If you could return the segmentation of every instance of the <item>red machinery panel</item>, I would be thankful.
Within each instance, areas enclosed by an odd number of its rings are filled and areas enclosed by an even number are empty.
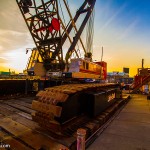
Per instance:
[[[103,61],[99,61],[101,62],[95,62],[98,64],[102,66],[103,67],[103,71],[104,79],[105,81],[107,77],[107,63]]]

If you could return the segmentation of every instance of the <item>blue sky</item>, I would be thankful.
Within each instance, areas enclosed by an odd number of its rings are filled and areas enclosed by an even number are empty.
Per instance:
[[[109,63],[108,64],[108,70],[112,71],[114,70],[118,71],[117,70],[121,71],[123,67],[129,67],[132,75],[136,74],[136,71],[137,67],[141,67],[141,59],[144,58],[145,60],[145,67],[149,67],[150,63],[150,54],[149,56],[150,44],[149,40],[150,38],[150,29],[149,31],[150,25],[150,19],[149,15],[150,7],[150,1],[146,0],[141,1],[139,0],[99,0],[101,1],[97,1],[96,6],[95,29],[96,31],[94,40],[96,45],[104,45],[104,60]],[[95,49],[95,53],[99,53],[97,49]]]
[[[141,67],[141,61],[143,57],[145,60],[145,67],[150,67],[150,57],[149,53],[150,49],[150,41],[149,43],[150,35],[150,0],[97,0],[95,7],[95,23],[94,30],[95,28],[94,41],[93,56],[93,60],[100,60],[101,56],[101,47],[104,46],[104,55],[103,60],[108,63],[108,71],[122,71],[123,67],[130,67],[130,75],[135,75],[138,67]],[[1,52],[0,61],[0,71],[6,68],[11,68],[12,70],[16,70],[20,72],[24,69],[27,63],[28,57],[31,55],[25,53],[25,49],[34,47],[34,43],[30,34],[16,4],[16,0],[7,1],[5,0],[1,0],[0,4],[0,16],[1,20],[0,29],[0,54]],[[80,6],[83,1],[79,0],[68,0],[69,2],[72,14],[74,17],[75,12]],[[85,33],[84,31],[82,38],[84,37]]]

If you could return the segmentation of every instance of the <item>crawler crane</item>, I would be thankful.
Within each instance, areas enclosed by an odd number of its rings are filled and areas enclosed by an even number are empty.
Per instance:
[[[92,62],[92,55],[90,50],[85,50],[89,48],[92,42],[93,31],[94,30],[90,29],[88,34],[90,41],[87,41],[88,45],[85,49],[85,47],[81,38],[81,35],[85,27],[88,23],[89,19],[92,15],[96,1],[97,0],[83,0],[83,2],[73,18],[69,8],[68,1],[64,0],[17,0],[18,5],[29,30],[35,43],[37,51],[36,60],[37,64],[39,64],[44,68],[46,72],[57,72],[62,71],[62,78],[81,79],[102,79],[102,80],[106,78],[106,63],[102,62]],[[85,84],[77,83],[73,83],[71,84],[66,84],[47,88],[43,91],[41,91],[37,94],[36,99],[32,103],[32,108],[37,111],[32,115],[34,120],[40,124],[43,127],[62,136],[74,136],[77,128],[81,127],[87,130],[87,138],[91,136],[100,126],[100,118],[95,121],[91,119],[96,117],[106,109],[115,103],[120,97],[119,84],[113,84],[89,83]],[[84,52],[86,58],[84,59],[80,58],[80,55],[77,46],[79,42]],[[62,4],[68,15],[67,19],[69,20],[67,24],[66,23],[64,15],[62,12]],[[63,47],[67,42],[68,48],[65,54]],[[81,22],[80,23],[79,29],[76,25],[77,21]],[[89,26],[93,26],[91,23]]]

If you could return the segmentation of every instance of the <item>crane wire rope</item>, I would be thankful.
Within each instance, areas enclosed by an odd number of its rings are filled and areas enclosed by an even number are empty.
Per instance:
[[[94,29],[94,23],[95,13],[95,9],[93,9],[92,13],[88,21],[86,29],[86,47],[87,53],[91,53],[92,55],[93,49],[93,43]]]
[[[60,0],[58,0],[59,2],[60,8],[62,15],[65,26],[66,28],[66,22],[62,8],[62,6]]]
[[[63,21],[62,21],[60,16],[60,19],[62,23],[62,26],[64,26],[64,32],[68,33],[67,32],[67,30],[66,29],[68,25],[66,25],[66,22],[65,18],[62,7],[60,0],[58,0],[58,1],[62,15],[63,19]],[[65,0],[67,6],[70,12],[68,1]],[[79,57],[77,51],[75,49],[76,56]],[[72,20],[69,21],[72,23]],[[68,37],[69,39],[70,42],[70,37]]]

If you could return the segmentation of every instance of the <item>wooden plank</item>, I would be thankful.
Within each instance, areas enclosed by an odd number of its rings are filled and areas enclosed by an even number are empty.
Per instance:
[[[0,106],[0,113],[6,116],[10,116],[13,112],[14,114],[14,112],[10,110],[5,107],[3,107],[2,103]]]
[[[20,100],[10,99],[12,100],[7,100],[7,102],[10,102],[23,106],[31,109],[32,104],[30,104],[26,102]],[[5,100],[5,102],[6,102],[6,101]]]
[[[4,117],[4,115],[0,113],[0,118]]]
[[[36,111],[33,110],[20,105],[16,104],[12,102],[9,102],[5,101],[4,103],[8,105],[18,109],[24,112],[31,114],[31,113]]]
[[[20,150],[33,150],[33,149],[23,144],[17,140],[12,137],[12,136],[8,134],[3,131],[4,132],[0,131],[0,138],[2,142],[3,143],[4,143],[9,145],[11,149]],[[1,150],[1,147],[0,149]]]
[[[0,106],[0,113],[1,113],[6,116],[9,116],[15,113],[18,114],[19,114],[19,115],[31,120],[32,119],[31,114],[30,114],[23,112],[22,111],[10,106],[6,104],[0,104],[1,108]]]
[[[30,119],[28,119],[28,117],[21,115],[23,114],[17,113],[12,112],[14,111],[8,110],[6,109],[8,108],[4,108],[0,105],[1,106],[0,109],[0,113],[3,114],[3,118],[4,116],[4,115],[8,117],[9,116],[12,120],[17,121],[17,122],[22,124],[32,129],[40,128],[38,124],[36,122],[32,121],[31,115],[30,114]]]
[[[0,124],[0,126],[16,137],[35,149],[39,149],[44,146],[45,147],[47,147],[47,149],[56,150],[62,149],[66,149],[67,150],[68,148],[64,146],[63,145],[56,142],[47,136],[42,134],[40,134],[35,131],[33,131],[27,127],[16,122],[9,118],[3,118],[5,119],[1,119]]]
[[[36,130],[40,128],[38,124],[38,123],[35,122],[31,120],[29,120],[23,117],[18,116],[20,115],[14,114],[16,115],[11,116],[11,119],[25,126],[30,128],[31,129]]]
[[[21,98],[17,99],[20,101],[23,101],[27,103],[31,104],[32,102],[35,98],[35,96],[31,97],[29,97]]]
[[[59,117],[61,116],[62,107],[49,104],[44,103],[37,101],[34,100],[32,103],[32,107],[34,110],[42,112],[47,114],[51,113],[55,114],[53,115]]]

